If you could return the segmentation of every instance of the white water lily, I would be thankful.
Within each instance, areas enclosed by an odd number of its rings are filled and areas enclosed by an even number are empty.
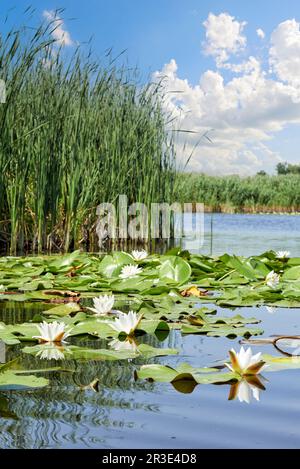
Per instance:
[[[133,250],[131,254],[133,258],[137,261],[143,260],[144,259],[148,257],[148,254],[146,250],[140,250],[142,251],[137,250]]]
[[[242,347],[238,353],[232,348],[229,352],[231,364],[225,363],[226,366],[233,372],[237,373],[242,376],[246,376],[255,375],[259,373],[265,365],[265,362],[261,358],[261,354],[260,352],[254,355],[252,353],[251,347],[246,350]]]
[[[136,351],[138,346],[137,344],[133,339],[129,337],[125,341],[121,341],[117,339],[112,340],[108,345],[113,349],[117,351],[131,351],[135,352]]]
[[[273,271],[270,271],[266,277],[265,281],[268,287],[269,286],[271,288],[276,288],[280,281],[280,275],[276,273]]]
[[[275,307],[270,306],[266,306],[266,309],[268,313],[273,314],[275,313],[276,309]]]
[[[50,347],[43,346],[41,347],[45,347],[45,348],[38,351],[36,355],[36,357],[39,357],[40,359],[55,360],[62,360],[66,357],[65,356],[62,350],[64,349],[57,347],[54,346]]]
[[[111,312],[115,301],[115,299],[114,295],[103,295],[93,299],[93,303],[94,307],[93,308],[87,307],[87,308],[98,316],[103,315],[105,315]]]
[[[5,286],[2,284],[0,286],[0,293],[3,292],[7,291],[6,290]]]
[[[142,318],[142,315],[138,317],[136,313],[130,310],[128,314],[121,312],[118,313],[118,317],[114,321],[109,323],[112,328],[119,333],[123,332],[130,336],[134,334],[134,332],[138,326]]]
[[[36,326],[40,332],[40,336],[33,336],[33,338],[39,339],[39,343],[58,343],[65,342],[65,340],[70,334],[71,329],[67,330],[66,327],[66,323],[60,323],[56,321],[52,323],[48,323],[45,321]]]
[[[124,279],[133,277],[141,273],[142,272],[142,268],[140,268],[135,265],[127,265],[123,267],[119,276],[120,278]]]
[[[285,259],[289,258],[290,254],[290,252],[288,251],[276,251],[276,258],[281,259]]]

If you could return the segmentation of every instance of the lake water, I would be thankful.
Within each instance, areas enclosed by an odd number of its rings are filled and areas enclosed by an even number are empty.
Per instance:
[[[0,448],[7,448],[300,448],[300,370],[288,370],[265,374],[265,391],[261,391],[259,401],[252,399],[250,403],[228,400],[230,385],[199,385],[189,394],[181,393],[170,384],[135,380],[134,371],[139,365],[147,363],[162,363],[174,366],[185,361],[196,367],[213,365],[226,357],[230,348],[240,349],[239,339],[215,338],[198,335],[182,335],[177,331],[173,331],[163,342],[145,335],[142,340],[158,347],[175,347],[179,349],[179,355],[143,360],[108,362],[103,361],[83,362],[68,361],[62,365],[74,370],[70,373],[56,372],[51,374],[51,384],[48,388],[36,391],[12,391],[0,393]],[[300,256],[300,217],[295,216],[225,215],[213,215],[213,253],[233,252],[245,255],[262,252],[268,249],[287,249],[295,256]],[[279,308],[270,313],[265,307],[255,308],[217,309],[220,315],[240,314],[261,319],[260,327],[264,330],[264,336],[275,334],[300,334],[300,310]],[[0,320],[21,322],[30,318],[38,309],[42,310],[44,305],[0,304]],[[0,348],[0,361],[12,359],[20,353],[16,347]],[[33,369],[41,367],[42,360],[22,354],[23,363]],[[210,216],[206,215],[205,242],[200,252],[210,252],[209,228]],[[88,384],[96,378],[100,380],[99,392],[81,390],[80,386]],[[272,345],[253,346],[254,351],[280,355]],[[105,347],[105,341],[88,341],[89,346]],[[188,241],[194,245],[185,247],[196,250],[195,242]],[[45,367],[56,363],[47,362]]]
[[[229,214],[205,214],[203,222],[200,215],[193,215],[187,214],[184,220],[185,232],[187,239],[183,241],[183,246],[193,252],[200,252],[204,254],[223,254],[224,252],[247,256],[261,253],[271,249],[276,250],[289,250],[292,256],[300,256],[300,215],[259,215]],[[204,224],[203,236],[199,236],[199,232]],[[194,223],[196,230],[192,231],[192,223]],[[195,239],[188,239],[192,237],[193,235]]]

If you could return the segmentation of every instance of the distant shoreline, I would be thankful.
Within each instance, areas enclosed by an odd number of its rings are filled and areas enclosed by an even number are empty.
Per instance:
[[[177,184],[175,192],[176,200],[180,202],[202,202],[205,207],[205,212],[215,213],[268,214],[292,214],[296,215],[300,214],[300,174],[292,174],[272,176],[266,175],[259,175],[242,178],[238,176],[210,176],[198,173],[182,173],[178,175]]]
[[[248,207],[242,208],[225,207],[219,208],[214,208],[204,205],[204,212],[207,214],[211,213],[212,214],[230,214],[249,215],[253,214],[254,215],[289,215],[300,216],[300,210],[278,209],[271,209],[267,207],[263,208],[261,207],[258,209],[246,208]]]

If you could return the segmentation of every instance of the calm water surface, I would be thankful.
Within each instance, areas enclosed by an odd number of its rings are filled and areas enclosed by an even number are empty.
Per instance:
[[[204,214],[204,235],[200,240],[198,235],[195,240],[187,238],[183,243],[184,247],[194,252],[201,252],[205,254],[222,254],[225,252],[248,256],[264,252],[271,249],[276,250],[289,250],[293,256],[300,256],[300,215],[256,215],[226,214]],[[185,231],[188,236],[192,233],[192,222],[198,229],[198,233],[201,225],[201,217],[194,215],[193,219],[189,213],[184,220]]]
[[[134,370],[147,361],[136,360],[117,362],[68,362],[63,364],[74,371],[70,373],[55,372],[51,374],[51,387],[37,391],[13,391],[0,393],[0,448],[9,448],[300,448],[300,370],[288,370],[266,374],[264,384],[267,390],[261,392],[259,401],[252,399],[249,404],[238,400],[228,401],[230,385],[199,385],[189,394],[180,393],[170,384],[151,383],[134,379]],[[213,215],[213,253],[218,254],[226,251],[247,255],[262,252],[268,249],[289,249],[293,255],[300,255],[300,216],[269,216]],[[179,348],[179,355],[152,359],[146,363],[162,363],[174,366],[185,361],[196,367],[212,365],[226,357],[229,349],[233,347],[240,349],[239,340],[191,335],[183,336],[174,330],[163,342],[148,336],[141,339],[154,346]],[[254,308],[218,309],[219,315],[240,315],[260,318],[265,337],[274,334],[300,334],[300,310],[279,308],[271,313],[264,307]],[[30,319],[38,308],[44,309],[44,305],[2,304],[0,306],[0,320],[21,322]],[[14,346],[4,349],[0,345],[0,360],[8,360],[19,354]],[[23,354],[22,362],[32,369],[41,367],[42,360]],[[95,377],[100,380],[99,392],[81,390],[79,386],[89,384]],[[272,345],[253,346],[254,350],[279,355]],[[209,252],[209,214],[206,218],[206,237],[201,252]],[[90,341],[84,343],[98,348],[107,346],[105,341]],[[197,246],[190,241],[189,249],[197,250]],[[56,363],[45,362],[45,367]]]

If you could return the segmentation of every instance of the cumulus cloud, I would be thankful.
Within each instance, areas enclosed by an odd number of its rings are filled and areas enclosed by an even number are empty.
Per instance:
[[[204,71],[197,85],[192,85],[187,79],[181,78],[175,58],[166,64],[163,69],[154,73],[154,80],[162,80],[165,93],[164,105],[166,110],[176,116],[178,129],[194,131],[189,134],[179,133],[177,148],[180,166],[184,167],[187,158],[192,154],[188,169],[213,174],[229,174],[236,173],[247,175],[255,173],[261,169],[273,171],[276,164],[281,160],[280,155],[270,149],[267,144],[273,137],[275,133],[280,131],[288,124],[300,124],[300,88],[298,78],[300,67],[297,58],[300,54],[300,40],[299,25],[292,20],[281,24],[272,33],[272,46],[270,50],[270,61],[277,75],[274,78],[268,75],[257,58],[250,56],[248,60],[239,64],[231,64],[232,77],[226,81],[220,69]],[[204,138],[199,142],[199,138],[208,132],[212,143]],[[294,67],[289,62],[296,61]],[[287,40],[291,35],[293,40]]]
[[[215,15],[211,12],[203,24],[206,30],[206,40],[204,44],[204,49],[207,55],[212,55],[216,60],[217,66],[220,67],[228,60],[231,54],[235,54],[246,47],[246,37],[242,35],[244,27],[247,23],[245,21],[241,22],[238,21],[232,16],[227,13],[222,13],[219,15]]]
[[[256,31],[257,35],[259,38],[264,39],[265,37],[265,32],[260,28],[259,27]]]
[[[250,56],[239,63],[237,59],[238,53],[244,49],[247,42],[242,33],[246,23],[238,21],[227,13],[223,13],[217,16],[210,13],[204,24],[206,32],[206,40],[204,44],[204,52],[215,58],[216,70],[207,70],[200,76],[197,84],[191,84],[187,79],[180,76],[180,71],[174,58],[152,76],[156,82],[161,80],[165,95],[163,103],[166,111],[176,117],[177,128],[187,130],[192,133],[178,133],[177,148],[179,165],[182,169],[191,155],[187,169],[212,174],[231,174],[236,173],[243,175],[253,174],[262,169],[272,172],[278,162],[282,161],[281,156],[270,148],[269,143],[275,134],[290,124],[300,124],[300,24],[294,19],[285,21],[279,24],[272,33],[269,51],[269,63],[271,75],[265,67],[265,61],[260,57]],[[260,28],[256,33],[262,38],[263,32]],[[208,134],[211,139],[200,138]]]
[[[271,68],[276,74],[279,79],[296,87],[300,87],[300,24],[294,18],[280,23],[271,35],[271,47],[269,52],[270,56],[270,64]]]
[[[52,27],[52,31],[51,33],[54,39],[57,41],[58,45],[65,46],[72,46],[73,44],[70,34],[64,27],[64,23],[63,21],[57,13],[56,11],[52,10],[44,10],[43,15],[45,19],[50,22]]]

